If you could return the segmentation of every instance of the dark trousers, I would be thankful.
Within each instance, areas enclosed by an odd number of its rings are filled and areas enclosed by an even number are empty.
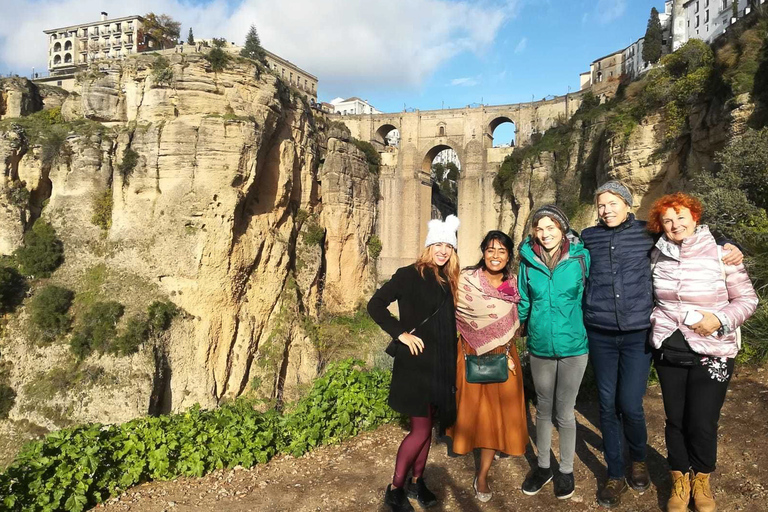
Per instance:
[[[684,473],[691,469],[695,472],[710,473],[715,470],[717,451],[717,432],[720,413],[734,368],[734,359],[704,357],[699,359],[693,366],[677,366],[659,358],[657,353],[655,360],[655,366],[660,380],[666,417],[665,436],[670,469]]]
[[[595,375],[598,391],[600,410],[600,426],[603,439],[603,448],[609,478],[624,478],[623,441],[625,436],[632,462],[643,462],[646,458],[647,431],[643,406],[643,398],[646,390],[652,354],[647,342],[648,330],[630,331],[607,331],[588,328],[589,352]]]

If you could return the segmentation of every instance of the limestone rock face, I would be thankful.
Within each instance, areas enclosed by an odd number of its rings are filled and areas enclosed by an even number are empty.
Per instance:
[[[275,77],[242,60],[215,74],[200,55],[171,55],[172,82],[158,85],[152,73],[153,56],[142,56],[113,64],[110,69],[84,76],[62,105],[62,115],[69,122],[84,118],[105,124],[105,129],[70,134],[63,157],[43,166],[37,148],[15,149],[13,133],[0,135],[0,161],[31,189],[30,204],[14,209],[0,203],[0,254],[12,253],[29,222],[23,213],[39,205],[41,217],[55,227],[65,246],[65,263],[53,276],[75,288],[89,270],[102,263],[114,275],[125,276],[121,296],[112,298],[144,309],[151,296],[167,297],[185,311],[160,342],[139,352],[154,361],[135,370],[141,391],[131,405],[72,414],[75,420],[119,421],[146,413],[182,410],[198,402],[207,407],[250,391],[268,399],[288,399],[318,374],[319,360],[316,348],[301,326],[324,310],[349,312],[371,289],[373,268],[365,248],[376,223],[375,176],[371,176],[362,154],[353,146],[319,131],[312,114]],[[91,222],[97,198],[108,196],[113,201],[111,223],[106,231]],[[34,365],[12,368],[13,386],[24,404],[24,385],[39,377]],[[14,338],[1,341],[21,353],[25,344],[22,313],[15,321]],[[303,235],[311,224],[322,232],[324,245],[305,243]],[[51,366],[64,356],[55,350],[37,352]],[[15,407],[11,415],[17,419],[30,415]],[[115,390],[121,401],[132,389]]]
[[[0,120],[27,115],[42,109],[43,103],[35,85],[26,78],[17,77],[0,80]]]
[[[593,192],[598,185],[613,179],[621,180],[631,187],[634,195],[634,210],[639,218],[644,219],[656,199],[662,195],[681,188],[687,178],[686,169],[710,169],[714,164],[714,154],[723,147],[731,134],[744,130],[752,109],[748,103],[728,113],[719,103],[695,106],[689,118],[691,134],[665,147],[664,138],[666,128],[660,115],[648,116],[628,136],[607,134],[600,121],[588,127],[579,122],[569,136],[568,151],[544,152],[525,159],[515,180],[512,198],[503,200],[497,207],[501,226],[510,226],[516,244],[526,237],[532,212],[546,203],[573,204],[572,208],[567,208],[573,229],[579,230],[595,224],[596,210],[593,204]]]
[[[328,150],[321,174],[323,189],[323,203],[321,222],[326,229],[326,284],[324,290],[324,303],[329,312],[349,311],[357,306],[361,298],[369,296],[374,284],[371,261],[368,256],[367,243],[374,228],[376,219],[377,190],[374,186],[375,178],[371,176],[364,154],[353,146],[333,137],[328,142]]]

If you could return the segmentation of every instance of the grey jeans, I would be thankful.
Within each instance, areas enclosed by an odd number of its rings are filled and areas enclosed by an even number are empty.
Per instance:
[[[560,445],[560,473],[572,473],[576,441],[576,424],[574,410],[577,395],[588,361],[588,354],[555,359],[540,358],[530,354],[530,362],[537,398],[536,428],[538,459],[538,465],[542,468],[550,468],[550,458],[553,411],[553,403],[558,426]]]

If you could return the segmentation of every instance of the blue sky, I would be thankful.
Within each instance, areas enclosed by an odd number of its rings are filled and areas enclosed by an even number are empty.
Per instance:
[[[143,14],[151,10],[168,13],[182,22],[182,36],[192,26],[198,38],[220,36],[240,42],[251,22],[256,24],[265,47],[291,60],[319,78],[319,99],[326,101],[336,97],[357,96],[368,100],[380,110],[393,112],[408,108],[430,109],[465,106],[472,103],[499,104],[526,101],[578,89],[578,76],[595,59],[625,46],[643,35],[651,7],[663,11],[663,0],[483,0],[479,1],[439,0],[153,0],[134,0],[129,3],[111,0],[0,0],[0,73],[28,74],[33,66],[39,70],[45,67],[46,41],[42,29],[98,19],[100,10],[108,10],[111,18],[128,14]]]

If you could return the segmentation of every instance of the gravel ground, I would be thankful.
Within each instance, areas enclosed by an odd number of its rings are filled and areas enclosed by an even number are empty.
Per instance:
[[[133,488],[94,510],[158,512],[206,511],[225,512],[258,511],[387,511],[382,505],[383,492],[392,475],[396,451],[405,431],[398,425],[388,425],[335,446],[321,447],[300,458],[282,456],[250,469],[237,468],[215,472],[202,478],[148,483]],[[493,464],[490,481],[495,497],[485,505],[476,500],[470,488],[476,462],[473,455],[451,456],[445,440],[434,440],[425,478],[440,499],[440,504],[431,510],[479,512],[484,511],[529,510],[543,511],[566,510],[573,511],[596,510],[597,483],[606,477],[600,446],[596,402],[579,402],[577,406],[578,435],[575,471],[576,492],[570,500],[563,502],[555,498],[550,483],[535,497],[524,496],[519,488],[535,457],[531,448],[524,457],[504,457]],[[768,449],[768,370],[745,368],[737,371],[728,394],[721,419],[718,469],[712,478],[719,511],[768,511]],[[663,510],[669,493],[663,433],[664,417],[660,387],[650,386],[645,401],[649,432],[649,465],[654,485],[642,495],[629,490],[616,510],[625,511]],[[529,412],[536,415],[532,405]]]

